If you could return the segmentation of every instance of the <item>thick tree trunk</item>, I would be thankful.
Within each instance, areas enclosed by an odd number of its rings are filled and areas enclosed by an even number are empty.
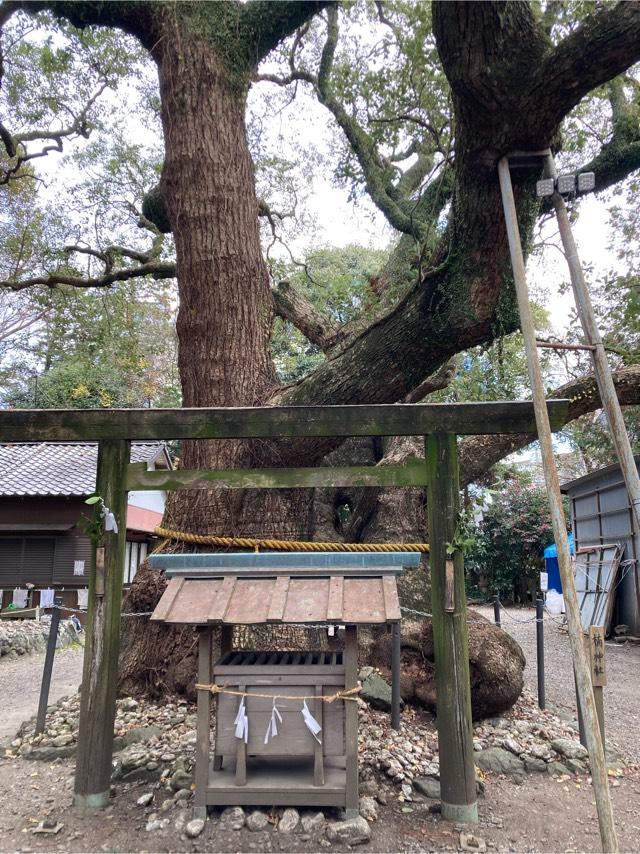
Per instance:
[[[244,126],[245,84],[241,73],[229,72],[229,47],[214,47],[178,16],[163,15],[162,31],[153,48],[159,67],[166,152],[161,188],[175,240],[180,298],[178,326],[180,371],[185,406],[221,405],[391,402],[401,400],[453,354],[516,328],[518,319],[510,283],[507,245],[495,167],[497,159],[512,148],[539,148],[552,143],[560,116],[545,94],[538,71],[552,53],[527,4],[437,4],[435,27],[444,67],[452,86],[456,116],[456,155],[449,225],[427,271],[393,310],[339,348],[335,356],[293,388],[279,390],[267,349],[272,319],[272,299],[259,245],[258,208]],[[200,532],[309,538],[313,535],[313,502],[301,492],[219,492],[175,493],[170,499],[165,520],[174,528]],[[185,444],[181,463],[188,468],[215,468],[247,465],[312,463],[327,453],[332,444],[323,441],[292,444],[214,442]],[[516,178],[522,234],[530,234],[538,209],[531,193],[533,174]],[[133,684],[150,672],[167,672],[164,657],[152,660],[162,645],[154,643],[149,657],[123,670]],[[370,538],[394,527],[386,511],[393,504],[391,494],[367,515]],[[174,659],[184,664],[190,654],[189,638],[176,641]],[[137,609],[149,608],[142,581],[132,592]],[[415,517],[421,496],[414,492],[403,508],[408,519]],[[323,533],[331,530],[331,501],[323,505]]]
[[[180,301],[177,325],[183,403],[184,407],[257,405],[267,400],[278,386],[268,348],[274,309],[266,266],[261,252],[253,168],[245,133],[245,88],[237,76],[231,76],[210,46],[187,29],[175,31],[176,19],[168,21],[157,51],[166,153],[160,188],[175,239],[177,274]],[[313,502],[299,491],[193,491],[169,492],[164,524],[177,530],[226,536],[309,538]],[[192,692],[197,650],[193,630],[156,627],[139,623],[126,627],[120,671],[121,690],[132,692]],[[228,468],[265,464],[277,465],[274,446],[267,443],[227,441],[185,441],[180,462],[183,468]],[[145,568],[136,578],[129,596],[129,606],[142,610],[153,609],[166,584],[157,572]]]
[[[177,324],[180,374],[184,407],[256,405],[271,397],[278,384],[268,348],[274,310],[267,270],[261,251],[253,165],[248,148],[245,129],[246,87],[239,74],[231,74],[209,43],[168,15],[157,52],[166,154],[160,187],[174,236],[180,303]],[[307,533],[306,513],[299,515],[300,496],[294,493],[230,493],[212,490],[170,494],[165,521],[175,529],[229,535],[270,535],[301,536]],[[229,468],[272,458],[268,446],[228,441],[202,441],[184,443],[181,462],[184,468]]]

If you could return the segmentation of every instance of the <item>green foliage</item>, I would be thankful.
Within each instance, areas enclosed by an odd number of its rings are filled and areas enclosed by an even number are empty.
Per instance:
[[[93,508],[91,515],[81,514],[80,524],[83,531],[90,540],[95,548],[98,546],[104,534],[104,521],[106,510],[103,498],[98,495],[92,495],[83,502]]]
[[[5,368],[5,388],[0,397],[0,402],[6,405],[29,408],[98,408],[162,406],[179,405],[180,396],[176,365],[174,318],[175,298],[170,285],[148,287],[128,284],[103,292],[82,291],[54,292],[50,310],[33,336],[30,347],[24,349],[21,358]]]
[[[384,251],[351,244],[341,248],[325,247],[314,250],[307,256],[304,267],[289,268],[286,272],[290,281],[314,306],[335,323],[345,323],[353,320],[375,300],[375,292],[372,288],[372,284],[380,270],[386,256]]]
[[[271,352],[276,368],[279,379],[285,383],[292,383],[301,379],[309,373],[324,360],[324,356],[318,348],[308,342],[306,338],[291,324],[277,317],[274,322],[271,340]]]
[[[458,355],[456,372],[453,380],[447,388],[431,396],[429,400],[444,402],[508,400],[524,399],[530,396],[526,358],[521,334],[517,332],[500,338],[488,347],[482,346],[465,351]],[[548,316],[546,311],[538,306],[532,305],[537,330],[543,330],[548,327]],[[542,369],[545,373],[550,367],[551,357],[547,351],[541,351],[540,356]]]
[[[630,230],[637,217],[636,209],[616,207],[611,215],[620,227],[615,230],[620,266],[626,273],[614,270],[599,278],[590,277],[589,288],[600,331],[605,345],[608,349],[608,359],[612,368],[617,369],[640,365],[640,259],[637,254],[637,241]],[[580,454],[587,472],[616,462],[617,458],[611,439],[607,423],[602,411],[598,410],[572,422],[564,429],[564,434]],[[640,453],[640,406],[630,406],[622,410],[634,453]],[[581,352],[572,359],[571,371],[577,376],[592,372],[590,354]],[[583,342],[582,328],[574,311],[571,317],[571,324],[567,339]]]
[[[385,259],[385,252],[355,245],[350,245],[343,248],[320,248],[309,253],[303,267],[296,265],[282,265],[275,271],[279,280],[287,278],[298,292],[333,324],[346,323],[367,312],[377,299],[372,285]],[[279,376],[284,382],[294,382],[302,377],[323,361],[324,355],[289,323],[277,319],[274,326],[271,344],[273,356]]]
[[[492,499],[484,511],[483,517],[477,526],[475,542],[467,551],[465,565],[469,590],[487,595],[496,590],[501,596],[511,599],[525,600],[528,591],[535,591],[539,572],[544,568],[543,557],[544,548],[553,540],[549,507],[545,489],[528,483],[526,478],[517,477],[500,481],[490,493]]]

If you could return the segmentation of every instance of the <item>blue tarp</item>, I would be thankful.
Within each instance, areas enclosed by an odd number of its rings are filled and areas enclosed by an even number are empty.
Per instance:
[[[557,558],[557,548],[555,543],[546,547],[544,550],[545,570],[548,574],[548,589],[551,590],[553,589],[562,594],[562,586],[560,576],[559,566]],[[574,556],[575,552],[573,533],[568,533],[568,541],[570,554]]]

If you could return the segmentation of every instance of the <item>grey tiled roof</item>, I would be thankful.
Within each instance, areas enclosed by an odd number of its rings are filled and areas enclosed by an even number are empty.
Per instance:
[[[0,496],[44,496],[49,495],[72,496],[89,496],[95,489],[98,447],[96,443],[0,443]],[[147,462],[160,461],[159,467],[166,467],[164,446],[160,443],[136,443],[131,445],[131,462]]]

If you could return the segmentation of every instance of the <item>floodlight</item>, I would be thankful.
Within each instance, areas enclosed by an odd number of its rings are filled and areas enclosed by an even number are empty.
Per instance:
[[[562,175],[557,177],[557,190],[560,195],[569,195],[575,193],[576,180],[574,175]]]
[[[577,180],[578,192],[588,192],[594,190],[595,186],[595,176],[594,172],[588,172],[579,174]]]
[[[546,179],[538,180],[536,183],[536,193],[539,198],[550,196],[555,192],[555,182],[553,178],[548,178]]]

